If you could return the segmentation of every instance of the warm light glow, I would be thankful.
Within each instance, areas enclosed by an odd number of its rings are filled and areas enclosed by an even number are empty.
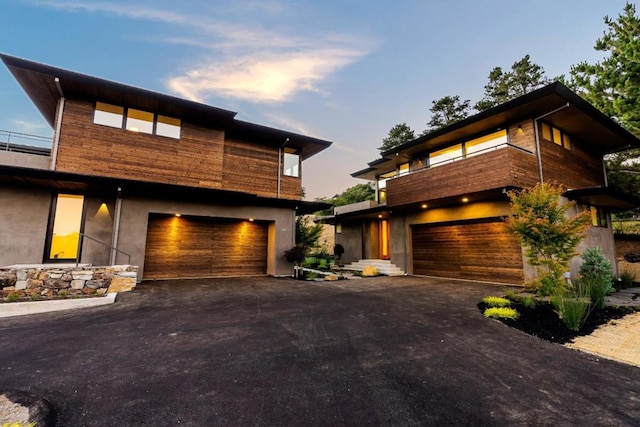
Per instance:
[[[175,216],[175,217],[179,217],[182,215],[180,213],[176,213]]]
[[[518,135],[523,135],[524,133],[523,129],[521,125],[518,125],[517,131],[516,131]]]
[[[427,204],[423,204],[422,203],[421,208],[425,209],[429,206]]]
[[[466,203],[470,200],[466,197],[463,197],[462,200],[463,203]]]
[[[249,221],[252,222],[255,220],[252,218],[250,218]]]
[[[380,213],[378,216],[378,218],[382,218],[383,217]]]

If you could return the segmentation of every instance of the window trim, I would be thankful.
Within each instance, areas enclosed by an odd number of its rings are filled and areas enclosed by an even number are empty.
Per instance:
[[[94,106],[93,125],[104,126],[124,130],[130,132],[149,135],[181,141],[182,127],[183,122],[182,119],[134,107],[126,107],[105,102],[99,101],[95,101]],[[97,108],[99,103],[123,109],[122,118],[120,126],[112,126],[108,124],[96,122],[96,111],[102,111]],[[151,133],[137,130],[131,130],[127,128],[129,114],[129,110],[134,110],[153,115],[152,128]],[[178,137],[171,136],[164,134],[157,134],[158,120],[160,116],[178,121],[179,122],[178,131]]]

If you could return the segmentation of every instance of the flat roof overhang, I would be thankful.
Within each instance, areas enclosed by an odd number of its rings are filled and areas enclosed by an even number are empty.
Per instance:
[[[497,131],[526,120],[537,118],[544,115],[544,120],[552,123],[586,144],[585,147],[600,155],[640,147],[640,140],[607,116],[558,81],[549,85],[440,129],[429,133],[404,144],[381,153],[381,158],[368,163],[368,167],[352,174],[353,177],[372,180],[378,175],[386,172],[409,159],[423,154],[428,151],[458,142],[470,139],[490,131]]]
[[[331,207],[326,203],[262,197],[253,194],[214,189],[200,188],[186,186],[93,176],[39,169],[35,169],[0,165],[0,184],[16,187],[41,188],[48,189],[54,192],[67,192],[106,197],[139,198],[196,202],[215,205],[248,206],[258,206],[294,209],[298,215],[309,214]]]
[[[608,187],[592,187],[569,190],[563,194],[569,199],[583,204],[590,205],[607,209],[611,211],[623,211],[635,209],[640,207],[640,199],[630,195]]]

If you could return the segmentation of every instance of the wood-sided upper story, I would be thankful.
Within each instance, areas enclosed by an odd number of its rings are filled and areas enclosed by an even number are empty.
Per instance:
[[[51,170],[87,175],[241,192],[264,197],[300,200],[302,195],[302,161],[329,147],[331,142],[237,120],[234,112],[85,75],[1,54],[2,60],[54,130],[51,163]]]
[[[376,181],[378,203],[393,207],[423,207],[437,204],[456,203],[497,197],[509,189],[527,187],[541,181],[556,182],[570,189],[606,187],[606,179],[603,158],[605,154],[640,146],[639,140],[560,83],[554,83],[528,94],[423,136],[383,153],[381,158],[370,163],[368,168],[357,172],[352,176]]]

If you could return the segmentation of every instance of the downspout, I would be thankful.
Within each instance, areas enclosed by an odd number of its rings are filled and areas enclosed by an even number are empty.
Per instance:
[[[59,78],[55,77],[55,82],[58,93],[60,97],[58,102],[56,122],[53,144],[51,152],[51,161],[49,169],[51,170],[55,170],[56,166],[61,127],[63,114],[65,103],[65,99],[64,94],[61,87]]]
[[[112,237],[112,241],[111,245],[112,247],[110,259],[110,265],[115,265],[116,263],[118,242],[120,224],[122,200],[121,195],[121,187],[118,187],[118,192],[115,205],[114,220],[114,227]]]
[[[543,174],[542,161],[540,149],[540,143],[538,127],[538,120],[539,120],[545,117],[561,110],[570,106],[568,102],[562,106],[544,114],[534,119],[534,128],[536,148],[536,153],[538,164],[538,168],[540,180],[541,183],[544,182]]]

